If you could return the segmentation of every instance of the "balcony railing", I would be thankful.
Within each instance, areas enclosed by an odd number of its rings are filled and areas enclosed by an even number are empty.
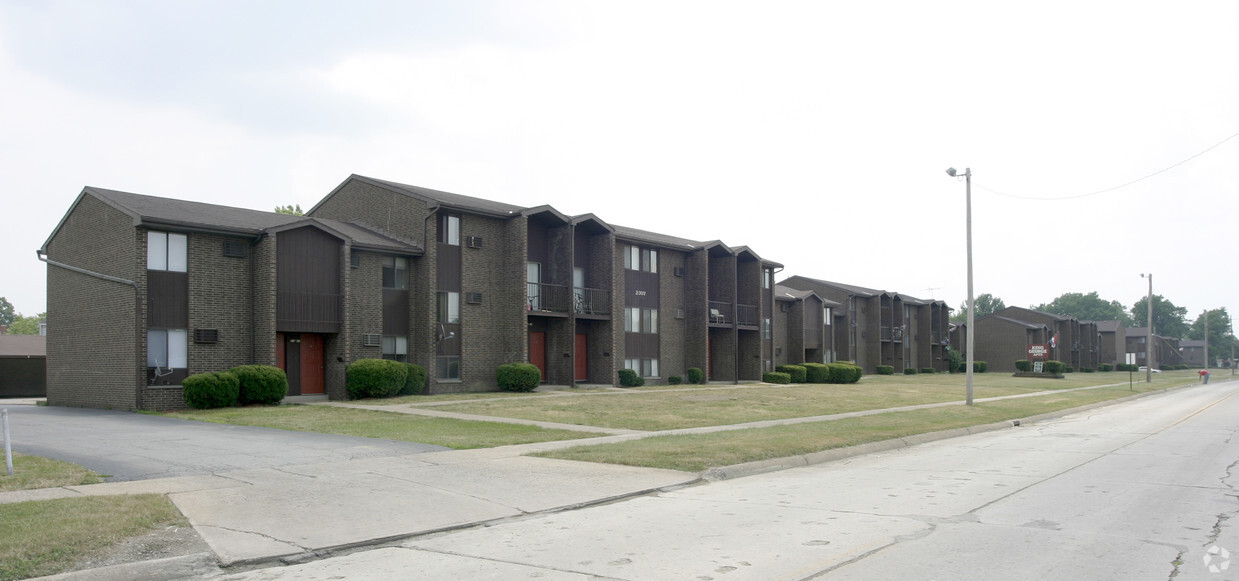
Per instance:
[[[729,302],[712,301],[708,301],[709,319],[709,324],[729,325],[734,322],[733,311],[733,304]]]
[[[340,324],[340,294],[289,292],[279,292],[277,296],[277,320],[289,323],[308,323],[319,324],[323,323]]]
[[[577,314],[598,315],[607,315],[611,314],[611,306],[610,302],[611,296],[610,290],[585,288],[575,288],[573,293],[574,307]]]
[[[737,324],[741,326],[750,326],[755,327],[760,325],[760,308],[754,305],[736,304],[737,314]]]
[[[542,283],[527,283],[527,310],[537,312],[567,313],[569,309],[571,293],[568,286]]]
[[[904,330],[902,326],[890,327],[892,326],[882,326],[880,330],[882,341],[887,341],[902,342],[904,333]]]

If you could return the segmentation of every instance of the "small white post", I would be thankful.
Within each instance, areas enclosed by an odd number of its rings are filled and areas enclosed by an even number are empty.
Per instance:
[[[7,408],[0,411],[0,421],[3,425],[3,433],[5,453],[7,473],[10,476],[14,474],[10,435],[8,412]]]

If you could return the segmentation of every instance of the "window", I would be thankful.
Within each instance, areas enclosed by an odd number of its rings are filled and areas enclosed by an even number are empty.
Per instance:
[[[625,310],[625,331],[632,333],[639,333],[658,334],[658,310],[650,308],[628,307]]]
[[[452,215],[444,215],[440,216],[438,242],[455,246],[460,246],[460,217]]]
[[[382,278],[382,288],[408,290],[408,259],[404,257],[384,257],[383,261]]]
[[[461,358],[458,356],[441,356],[437,358],[436,371],[436,378],[442,380],[460,380],[460,362]]]
[[[772,284],[773,272],[768,269],[763,270],[762,280],[764,289],[768,289],[772,288]]]
[[[625,247],[625,269],[630,270],[637,270],[646,272],[657,273],[657,269],[658,255],[657,250],[641,248],[636,246],[629,245]]]
[[[832,324],[831,307],[823,307],[824,325],[829,326]]]
[[[541,274],[540,263],[534,262],[527,262],[527,306],[528,310],[541,310]]]
[[[147,339],[147,367],[165,369],[187,369],[187,329],[149,329]]]
[[[659,376],[658,363],[659,359],[639,358],[631,358],[625,360],[625,368],[636,371],[641,377],[654,378]]]
[[[460,323],[460,292],[441,291],[437,293],[437,322],[441,323],[452,324]]]
[[[182,234],[152,231],[148,231],[148,269],[177,272],[187,272],[187,236]]]
[[[403,336],[382,336],[382,358],[403,362],[407,362],[407,337]]]
[[[770,318],[763,318],[763,339],[772,339],[772,322]]]

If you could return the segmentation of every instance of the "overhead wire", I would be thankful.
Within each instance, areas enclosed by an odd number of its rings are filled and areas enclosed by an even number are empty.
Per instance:
[[[1058,197],[1045,197],[1027,196],[1005,193],[974,183],[976,187],[1000,196],[1018,199],[1041,201],[1057,201],[1084,198],[1110,192],[1129,186],[1169,171],[1193,160],[1205,154],[1239,136],[1239,131],[1211,146],[1183,160],[1144,176],[1119,185],[1091,192]]]

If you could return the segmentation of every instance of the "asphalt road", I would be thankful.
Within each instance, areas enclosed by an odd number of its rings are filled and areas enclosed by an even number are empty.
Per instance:
[[[209,474],[220,472],[415,454],[449,449],[433,445],[199,422],[119,411],[23,405],[2,406],[9,411],[12,446],[15,452],[46,457],[78,464],[107,476],[107,482]]]
[[[611,504],[533,517],[411,540],[402,544],[288,567],[274,567],[228,576],[231,581],[398,578],[402,577],[489,579],[531,578],[577,580],[800,580],[821,579],[900,580],[1219,579],[1235,578],[1239,563],[1230,567],[1230,551],[1239,551],[1239,470],[1239,381],[1183,389],[1022,427],[947,440],[830,463],[685,488]]]

